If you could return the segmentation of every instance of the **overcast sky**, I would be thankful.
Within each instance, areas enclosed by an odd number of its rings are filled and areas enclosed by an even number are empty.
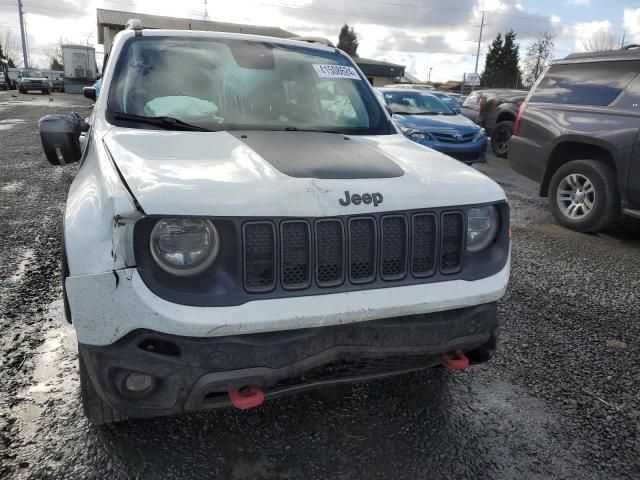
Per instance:
[[[409,72],[424,80],[432,67],[431,80],[461,79],[463,72],[473,72],[482,11],[486,13],[479,72],[484,64],[484,52],[495,35],[511,28],[517,32],[523,53],[529,42],[546,31],[556,36],[556,57],[563,57],[574,51],[583,50],[584,40],[600,32],[615,35],[620,41],[640,43],[640,0],[208,0],[207,10],[210,20],[277,26],[301,35],[319,35],[337,42],[337,34],[342,24],[346,22],[353,26],[360,37],[359,55],[406,65]],[[204,18],[205,0],[22,0],[26,14],[31,64],[42,66],[47,64],[48,47],[60,38],[73,43],[96,44],[96,8],[102,8],[188,18]],[[0,0],[0,43],[7,44],[20,60],[17,0]],[[97,52],[102,52],[102,46],[96,45]]]

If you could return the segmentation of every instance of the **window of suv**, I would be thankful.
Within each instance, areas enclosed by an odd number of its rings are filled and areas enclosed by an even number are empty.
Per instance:
[[[640,61],[622,61],[616,62],[607,61],[603,62],[595,62],[568,64],[558,64],[551,66],[533,94],[529,101],[546,103],[603,106],[610,105],[640,72]]]
[[[296,45],[223,38],[209,38],[145,36],[128,39],[118,59],[108,96],[107,114],[111,123],[136,128],[149,128],[147,124],[136,122],[134,118],[126,119],[127,114],[148,117],[170,117],[209,130],[307,130],[369,135],[393,133],[392,127],[365,78],[361,76],[347,57],[335,51],[313,48],[303,43]]]

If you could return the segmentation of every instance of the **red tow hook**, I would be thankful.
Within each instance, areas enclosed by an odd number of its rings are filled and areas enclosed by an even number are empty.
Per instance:
[[[469,360],[461,349],[454,352],[455,358],[450,357],[451,353],[446,353],[442,354],[442,363],[444,367],[448,370],[461,370],[465,369],[469,367]]]
[[[264,391],[259,387],[247,387],[240,392],[239,390],[230,390],[228,393],[231,404],[237,409],[244,410],[256,407],[262,404],[264,400]]]

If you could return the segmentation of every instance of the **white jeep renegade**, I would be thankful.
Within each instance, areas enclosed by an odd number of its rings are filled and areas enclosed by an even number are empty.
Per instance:
[[[505,293],[510,269],[509,209],[502,188],[470,167],[416,143],[399,134],[362,73],[347,55],[331,46],[303,41],[195,31],[143,30],[135,20],[115,39],[91,117],[85,122],[76,115],[42,117],[39,128],[47,159],[55,165],[82,162],[68,196],[64,221],[63,265],[66,315],[77,331],[83,403],[87,416],[95,424],[226,406],[250,408],[279,395],[443,365],[452,370],[488,360],[495,352],[498,328],[496,302]],[[85,96],[96,99],[95,89],[85,89]]]

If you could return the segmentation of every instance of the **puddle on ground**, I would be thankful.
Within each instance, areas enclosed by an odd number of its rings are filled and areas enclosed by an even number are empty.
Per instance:
[[[61,298],[52,303],[43,315],[43,322],[51,323],[56,327],[46,330],[46,339],[37,349],[34,356],[30,361],[32,374],[31,385],[20,392],[16,397],[21,401],[13,412],[20,425],[20,436],[25,440],[33,438],[38,429],[38,423],[41,416],[46,413],[48,402],[53,401],[64,401],[72,396],[77,387],[77,382],[69,379],[64,372],[74,368],[76,339],[74,329],[64,321],[63,308],[63,302]],[[51,322],[46,319],[52,318]]]
[[[22,188],[23,184],[22,182],[12,182],[7,184],[0,187],[0,191],[7,193],[13,193],[18,191]]]
[[[28,265],[32,260],[34,255],[34,250],[30,248],[25,251],[22,259],[16,268],[15,273],[8,279],[14,284],[18,283],[21,280],[25,273]]]

